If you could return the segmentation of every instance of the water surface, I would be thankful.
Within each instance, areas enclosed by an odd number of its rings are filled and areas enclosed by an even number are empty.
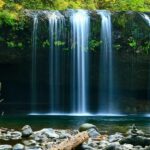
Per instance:
[[[71,129],[78,129],[78,127],[83,123],[87,123],[85,122],[91,123],[95,125],[99,128],[100,131],[108,131],[109,134],[116,132],[121,132],[125,133],[132,125],[132,124],[136,124],[136,126],[140,129],[142,129],[148,133],[150,133],[150,119],[149,117],[137,116],[122,116],[116,117],[118,116],[113,117],[105,116],[13,116],[9,117],[3,116],[5,117],[1,117],[0,126],[3,127],[11,128],[20,129],[26,124],[28,124],[32,126],[33,130],[38,130],[44,128]]]

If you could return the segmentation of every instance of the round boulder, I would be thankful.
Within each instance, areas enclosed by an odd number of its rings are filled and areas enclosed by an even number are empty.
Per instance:
[[[89,130],[89,129],[93,128],[97,130],[98,130],[96,126],[92,124],[88,123],[83,123],[85,124],[80,125],[79,130],[80,132]]]
[[[0,145],[0,150],[12,150],[12,146],[10,145]]]
[[[25,125],[22,129],[22,136],[24,137],[28,137],[33,133],[32,129],[29,125]]]
[[[13,150],[24,150],[24,145],[23,145],[19,143],[13,146]]]

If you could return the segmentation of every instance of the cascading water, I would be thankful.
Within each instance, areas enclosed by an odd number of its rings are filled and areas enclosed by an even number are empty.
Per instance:
[[[101,49],[101,56],[100,61],[101,67],[100,72],[101,76],[100,81],[100,100],[99,113],[110,114],[116,113],[115,112],[113,95],[114,93],[113,80],[113,61],[112,44],[112,34],[111,17],[111,13],[108,11],[104,10],[97,11],[97,12],[101,17],[101,42],[102,40]]]
[[[50,96],[50,113],[59,113],[60,111],[60,95],[59,91],[60,91],[59,87],[60,77],[61,76],[60,73],[60,55],[58,42],[61,41],[61,34],[63,34],[64,18],[58,11],[52,11],[50,12],[46,12],[46,14],[48,18],[49,26],[48,25],[49,31],[49,41],[50,45],[49,50],[49,78],[50,92],[49,90]]]
[[[140,13],[141,17],[147,22],[148,26],[150,26],[150,16],[148,16],[148,15],[144,13]]]
[[[36,111],[37,95],[37,82],[36,78],[37,74],[36,75],[37,69],[37,59],[36,61],[37,57],[37,38],[38,22],[38,13],[36,13],[32,15],[33,19],[33,25],[32,40],[32,69],[31,74],[32,72],[31,80],[32,84],[31,82],[31,94],[32,108],[31,108],[34,113]]]
[[[85,10],[77,10],[79,11],[72,12],[72,14],[70,18],[71,22],[72,32],[73,56],[73,78],[72,83],[73,81],[72,94],[72,113],[79,113],[84,114],[88,112],[88,97],[87,93],[88,87],[88,56],[87,52],[88,48],[89,28],[90,24],[90,18],[87,11]]]

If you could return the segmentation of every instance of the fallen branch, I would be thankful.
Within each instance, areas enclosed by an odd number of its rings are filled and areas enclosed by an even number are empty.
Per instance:
[[[83,131],[85,132],[81,132],[72,137],[71,138],[64,141],[57,145],[55,145],[51,148],[49,149],[52,150],[71,150],[75,148],[89,139],[89,136],[87,131]]]

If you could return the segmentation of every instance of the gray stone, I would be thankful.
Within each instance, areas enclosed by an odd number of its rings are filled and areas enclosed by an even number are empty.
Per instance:
[[[87,150],[94,150],[96,149],[86,144],[83,144],[81,147],[82,149]]]
[[[138,145],[139,146],[135,146],[134,145],[133,150],[144,150],[144,148],[143,147]]]
[[[18,131],[13,131],[15,132],[11,132],[11,138],[12,140],[16,140],[21,139],[22,135],[22,133]]]
[[[109,138],[109,142],[114,142],[119,141],[125,137],[120,133],[116,132],[118,133],[113,134],[115,135],[110,135]]]
[[[34,140],[39,142],[43,142],[48,140],[47,136],[45,135],[40,134],[36,134],[34,137]]]
[[[105,149],[108,150],[123,150],[122,146],[117,142],[113,143],[112,143],[108,145]]]
[[[68,133],[66,132],[68,131],[63,130],[59,132],[59,139],[70,138],[72,136]]]
[[[12,150],[12,146],[10,145],[0,145],[0,150]]]
[[[129,144],[125,144],[123,145],[124,149],[129,150],[133,149],[133,145]]]
[[[38,147],[39,146],[31,147],[26,146],[25,149],[26,150],[42,150],[42,148]]]
[[[88,133],[91,138],[95,138],[101,135],[100,134],[95,128],[91,128],[87,130]]]
[[[59,135],[55,133],[55,131],[51,128],[46,128],[48,129],[44,129],[42,130],[43,134],[44,134],[49,138],[59,138]]]
[[[104,141],[100,141],[98,148],[101,149],[107,148],[106,147],[110,144],[108,143],[110,142],[106,141],[102,140]]]
[[[24,137],[28,137],[33,133],[32,129],[29,125],[25,125],[22,129],[22,136]]]
[[[34,133],[34,137],[40,137],[38,138],[45,136],[48,138],[59,138],[59,135],[57,134],[56,133],[52,128],[46,128],[39,131],[35,132]]]
[[[126,137],[119,141],[121,145],[122,144],[131,144],[135,146],[138,145],[145,147],[143,146],[149,146],[150,144],[150,138],[148,138],[141,136],[135,136],[131,135],[127,137]]]
[[[145,146],[144,150],[150,150],[150,146]]]
[[[131,128],[131,129],[128,130],[127,134],[130,135],[136,135],[143,136],[144,134],[145,133],[141,130],[137,129],[137,127],[133,124]]]
[[[27,146],[35,146],[37,144],[36,141],[32,140],[24,140],[23,143]]]
[[[19,143],[13,146],[13,150],[24,150],[24,145],[23,145]]]
[[[0,139],[7,140],[16,140],[21,139],[22,135],[21,132],[17,131],[8,131],[4,133],[1,133],[0,135]]]
[[[88,130],[92,128],[94,128],[98,131],[97,127],[95,125],[87,123],[82,124],[79,128],[79,130],[80,132]]]

